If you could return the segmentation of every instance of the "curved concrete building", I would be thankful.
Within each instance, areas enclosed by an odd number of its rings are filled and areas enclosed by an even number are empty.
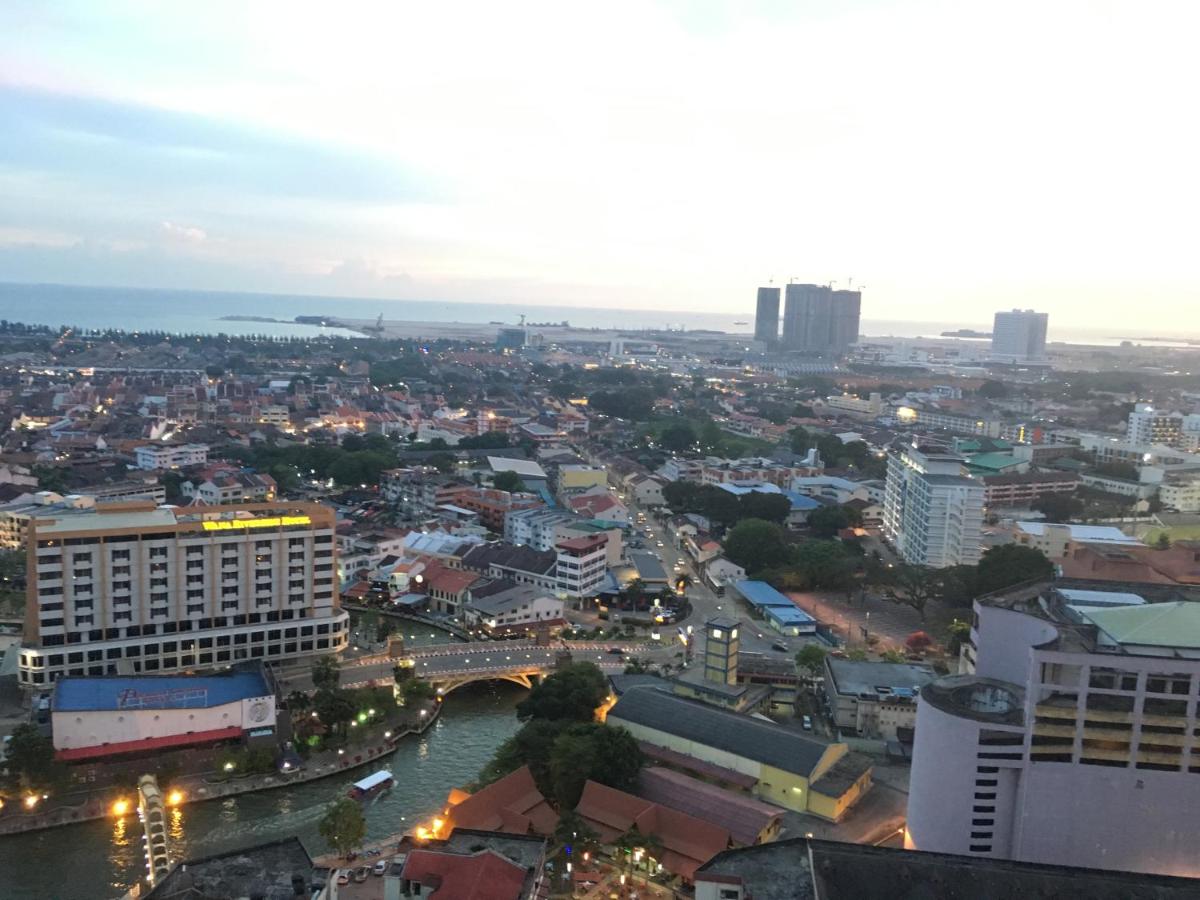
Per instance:
[[[1200,603],[1183,602],[1119,605],[1104,602],[1102,595],[1079,602],[1079,593],[1044,584],[1022,588],[1009,595],[976,602],[970,646],[964,648],[965,674],[943,678],[923,687],[918,705],[906,838],[909,848],[1038,862],[1200,877],[1200,729]]]

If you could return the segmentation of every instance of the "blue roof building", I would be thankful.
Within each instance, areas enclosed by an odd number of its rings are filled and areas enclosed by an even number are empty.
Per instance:
[[[816,620],[797,607],[795,603],[764,581],[744,580],[736,583],[737,589],[747,602],[759,612],[770,626],[779,632],[790,635],[815,634],[817,626]]]
[[[261,669],[206,676],[132,676],[66,677],[56,679],[52,704],[54,712],[81,711],[85,712],[154,709],[205,709],[252,698],[273,696],[273,692]]]

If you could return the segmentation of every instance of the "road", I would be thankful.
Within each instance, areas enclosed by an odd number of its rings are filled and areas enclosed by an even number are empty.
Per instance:
[[[667,571],[673,573],[676,560],[683,560],[692,581],[686,592],[691,608],[689,615],[675,624],[683,627],[692,626],[694,632],[702,634],[706,622],[716,616],[729,616],[741,622],[740,649],[781,658],[792,655],[805,643],[807,639],[785,637],[769,629],[763,622],[752,617],[744,601],[728,596],[719,598],[703,579],[701,570],[682,547],[676,544],[664,524],[659,522],[653,510],[642,508],[631,497],[621,496],[634,518],[641,512],[646,514],[646,524],[637,526],[647,545],[647,550],[658,555]],[[775,643],[789,648],[786,652],[774,649]],[[647,526],[650,530],[650,537],[644,536]],[[657,546],[659,540],[663,543],[662,549]]]

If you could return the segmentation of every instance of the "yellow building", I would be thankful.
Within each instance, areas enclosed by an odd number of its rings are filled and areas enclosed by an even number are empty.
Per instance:
[[[627,690],[608,714],[607,723],[627,728],[636,739],[664,752],[665,760],[685,770],[695,760],[695,770],[721,779],[718,769],[727,773],[729,782],[744,785],[755,795],[789,809],[837,821],[871,788],[872,764],[867,757],[853,752],[843,743],[826,744],[760,718],[735,713],[681,697],[648,684]]]
[[[602,487],[607,486],[607,470],[603,468],[580,464],[570,464],[559,466],[557,474],[557,488],[560,493],[575,490],[585,490],[595,487]]]

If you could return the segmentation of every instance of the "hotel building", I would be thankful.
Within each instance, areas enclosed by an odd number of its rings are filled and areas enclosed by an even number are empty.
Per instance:
[[[883,533],[907,563],[938,568],[961,564],[975,564],[979,561],[982,536],[984,488],[981,482],[964,476],[963,458],[932,448],[907,447],[889,454],[883,509]]]
[[[241,660],[273,661],[343,651],[348,639],[348,614],[340,609],[336,578],[335,517],[332,509],[309,503],[248,504],[223,508],[171,508],[142,502],[59,511],[52,517],[33,520],[28,541],[28,596],[24,638],[19,655],[19,680],[25,686],[48,685],[60,676],[165,673],[225,666]]]
[[[1200,729],[1200,602],[1147,603],[1135,594],[1069,590],[1046,582],[975,601],[970,641],[963,649],[963,674],[941,678],[921,687],[907,813],[906,844],[910,849],[1195,877],[1200,875],[1195,849],[1200,837]]]

